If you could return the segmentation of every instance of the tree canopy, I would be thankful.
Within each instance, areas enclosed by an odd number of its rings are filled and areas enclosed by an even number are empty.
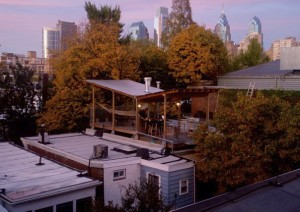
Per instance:
[[[19,62],[14,66],[10,66],[8,70],[4,68],[0,70],[0,114],[4,115],[4,125],[8,128],[6,133],[7,138],[17,142],[21,136],[26,136],[33,135],[35,131],[34,123],[39,104],[38,93],[34,85],[31,80],[34,74],[34,70],[29,69],[28,67],[23,67]]]
[[[168,47],[173,37],[179,33],[184,29],[185,29],[194,23],[192,19],[192,12],[189,0],[173,0],[172,3],[172,10],[166,22],[166,28],[164,32],[163,33],[162,39],[163,45],[164,47]]]
[[[251,39],[250,43],[247,50],[244,52],[242,52],[234,58],[232,60],[232,69],[233,71],[249,67],[254,66],[268,62],[270,60],[268,56],[264,53],[263,47],[261,45],[258,41],[258,40],[254,38],[255,39]]]
[[[54,59],[51,62],[55,70],[55,78],[54,80],[55,94],[46,104],[45,110],[38,123],[45,123],[49,131],[54,132],[65,132],[81,130],[87,127],[89,118],[89,105],[91,101],[91,93],[90,88],[86,83],[86,79],[128,79],[137,80],[139,76],[137,72],[139,64],[139,52],[135,50],[132,46],[120,43],[118,39],[119,35],[119,26],[115,24],[105,25],[101,24],[94,24],[91,28],[90,25],[85,25],[75,38],[69,48]]]
[[[203,26],[199,26],[194,24],[189,27],[178,34],[174,37],[168,49],[168,61],[171,72],[176,81],[185,83],[186,84],[190,84],[198,81],[202,79],[216,80],[217,76],[222,74],[227,71],[228,67],[228,57],[226,49],[222,41],[213,33],[209,30],[206,30]]]
[[[197,151],[199,154],[199,159],[197,163],[197,173],[200,180],[208,182],[215,182],[218,186],[218,192],[221,193],[230,189],[249,184],[295,169],[300,166],[300,159],[299,155],[300,151],[299,145],[300,139],[299,121],[300,103],[292,104],[274,96],[266,97],[260,93],[254,98],[251,98],[243,94],[239,94],[236,101],[229,106],[219,108],[212,123],[216,127],[216,131],[209,131],[207,126],[203,126],[197,130],[194,138],[197,143]]]

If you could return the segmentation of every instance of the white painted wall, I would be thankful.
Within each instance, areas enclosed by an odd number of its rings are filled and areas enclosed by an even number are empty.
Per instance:
[[[140,166],[139,162],[134,164],[124,165],[105,168],[104,171],[104,195],[105,203],[109,202],[107,201],[113,201],[115,205],[116,203],[119,204],[121,203],[121,196],[122,198],[121,190],[122,186],[123,186],[127,187],[129,184],[133,184],[140,179]],[[113,175],[114,171],[118,170],[122,170],[120,169],[126,169],[126,178],[124,179],[119,180],[115,181],[113,179]]]

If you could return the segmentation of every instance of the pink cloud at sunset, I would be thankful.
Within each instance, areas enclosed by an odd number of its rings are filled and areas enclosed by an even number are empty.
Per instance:
[[[253,17],[256,16],[261,20],[264,37],[265,50],[270,48],[272,41],[284,38],[288,36],[293,36],[299,39],[300,32],[300,28],[295,26],[300,26],[300,1],[296,0],[229,0],[225,1],[215,0],[211,1],[203,0],[190,0],[194,21],[209,28],[214,28],[224,7],[225,13],[231,29],[232,40],[238,43],[246,34],[248,29],[248,25]],[[84,10],[84,6],[85,0],[0,0],[0,18],[2,22],[0,26],[0,52],[26,53],[26,51],[31,50],[37,51],[38,55],[41,56],[42,30],[43,26],[54,27],[59,20],[74,22],[78,24],[86,21],[86,14]],[[122,12],[122,16],[121,20],[125,25],[125,33],[132,22],[143,21],[147,28],[151,37],[153,37],[153,21],[156,8],[160,6],[168,7],[170,13],[171,9],[172,0],[101,0],[97,1],[90,1],[98,6],[106,4],[112,6],[119,5]]]

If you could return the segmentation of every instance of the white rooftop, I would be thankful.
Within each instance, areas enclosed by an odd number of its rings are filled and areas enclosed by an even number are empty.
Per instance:
[[[92,136],[79,133],[69,133],[71,134],[51,135],[50,138],[50,144],[45,145],[38,142],[38,137],[31,137],[22,139],[25,146],[29,144],[53,153],[58,154],[86,165],[89,163],[93,167],[105,167],[117,165],[121,162],[128,163],[140,163],[140,157],[137,157],[137,153],[132,150],[143,148],[149,149],[149,160],[153,164],[162,164],[169,167],[174,165],[191,162],[187,160],[173,155],[167,156],[160,155],[161,150],[163,146],[156,144],[119,136],[104,133],[103,137]],[[108,153],[106,158],[97,158],[90,161],[93,151],[95,145],[100,145],[100,144],[108,147]]]
[[[78,177],[79,172],[43,158],[41,161],[44,165],[36,165],[39,161],[40,157],[37,155],[6,142],[4,143],[0,143],[0,189],[5,189],[5,194],[0,194],[0,198],[2,197],[11,202],[22,201],[28,199],[37,198],[42,196],[53,195],[54,193],[61,192],[65,190],[69,190],[87,187],[88,188],[100,184],[99,182],[86,177]]]

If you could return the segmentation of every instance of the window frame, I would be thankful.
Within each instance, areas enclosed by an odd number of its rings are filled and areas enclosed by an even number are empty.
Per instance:
[[[179,183],[179,195],[184,195],[189,193],[189,180],[187,179],[183,179],[185,180],[180,180]],[[186,185],[184,186],[183,187],[183,182],[186,182]],[[181,190],[185,187],[186,187],[186,191]]]
[[[113,171],[113,181],[122,180],[122,179],[126,179],[126,169],[121,169]],[[115,176],[115,173],[118,173],[118,176]],[[123,172],[123,173],[125,174],[121,175],[119,174]]]

